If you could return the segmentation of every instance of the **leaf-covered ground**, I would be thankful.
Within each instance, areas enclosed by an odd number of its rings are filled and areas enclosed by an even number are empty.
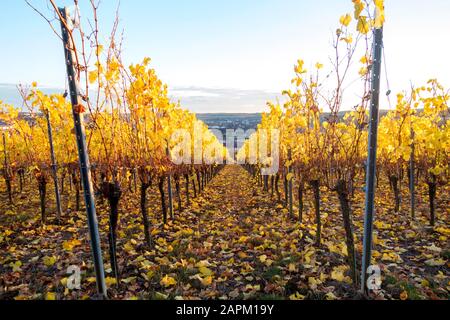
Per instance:
[[[121,202],[121,213],[118,237],[118,259],[121,275],[120,283],[115,283],[108,263],[107,248],[108,217],[106,204],[98,204],[102,241],[110,297],[116,299],[351,299],[360,297],[352,287],[345,261],[346,249],[341,217],[336,196],[322,188],[323,239],[321,249],[314,246],[315,230],[310,191],[306,195],[306,204],[303,225],[288,218],[288,211],[268,194],[262,191],[243,168],[235,166],[227,166],[198,198],[192,200],[190,208],[180,213],[176,212],[176,219],[164,227],[160,222],[159,195],[155,188],[149,191],[150,213],[155,246],[152,251],[144,246],[138,194],[127,192]],[[22,195],[15,195],[15,207],[8,206],[3,189],[0,198],[0,299],[88,299],[94,297],[96,290],[84,211],[75,212],[73,194],[67,190],[63,198],[66,211],[63,226],[48,225],[43,228],[40,224],[39,202],[36,189],[30,184]],[[399,214],[393,214],[390,189],[380,187],[377,194],[377,215],[374,260],[382,269],[382,290],[372,298],[381,299],[449,299],[450,284],[449,269],[449,202],[450,190],[448,186],[440,189],[437,204],[438,222],[435,228],[428,227],[426,188],[419,187],[418,204],[418,218],[414,221],[409,218],[409,209],[407,205]],[[361,252],[364,196],[360,189],[355,196],[353,204],[357,250]],[[67,268],[72,265],[79,266],[82,271],[81,290],[67,290]],[[54,203],[50,190],[48,203]],[[408,196],[405,189],[404,200]]]

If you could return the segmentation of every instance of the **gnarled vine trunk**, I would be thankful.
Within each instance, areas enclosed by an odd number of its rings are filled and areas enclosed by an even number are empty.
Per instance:
[[[280,177],[278,173],[276,174],[275,183],[275,188],[277,196],[278,203],[279,202],[281,202],[281,194],[279,189],[279,185]]]
[[[394,207],[395,213],[398,213],[400,210],[401,201],[401,197],[399,185],[399,178],[393,175],[389,177],[389,180],[394,194],[395,208]]]
[[[184,175],[185,179],[185,184],[186,200],[188,205],[190,205],[190,201],[189,184],[189,175],[187,174]]]
[[[199,192],[200,194],[203,191],[201,183],[201,175],[199,171],[197,171],[196,174],[198,186]]]
[[[192,183],[194,194],[194,198],[197,198],[198,192],[197,194],[197,189],[195,179],[196,178],[192,179]]]
[[[158,187],[159,185],[159,189],[161,197],[161,204],[163,219],[163,223],[166,224],[167,224],[167,209],[165,193],[164,188],[165,181],[165,177],[160,177]]]
[[[266,174],[264,177],[263,175],[264,183],[264,190],[265,192],[269,192],[269,178]]]
[[[10,177],[6,177],[5,180],[7,191],[9,203],[11,206],[13,203],[13,199],[12,184],[11,179]]]
[[[65,192],[65,181],[66,173],[63,171],[61,174],[61,183],[60,181],[61,189],[61,194],[62,196]]]
[[[316,246],[320,247],[321,245],[321,223],[320,202],[320,181],[318,180],[314,180],[310,182],[310,184],[313,190],[314,196],[314,204],[316,220]]]
[[[272,174],[271,179],[271,195],[273,198],[275,191],[275,178]]]
[[[435,204],[436,200],[437,188],[436,177],[433,176],[431,180],[427,182],[428,188],[429,199],[430,209],[430,224],[431,226],[435,226],[436,219],[435,210]]]
[[[111,268],[113,272],[113,274],[116,278],[119,284],[119,270],[117,262],[116,248],[117,236],[117,232],[119,213],[118,206],[122,195],[121,186],[117,183],[109,183],[105,182],[102,186],[102,191],[103,195],[108,201],[109,206],[110,210],[109,221],[109,232],[108,236]]]
[[[358,283],[357,269],[356,262],[356,254],[354,244],[353,228],[352,217],[352,213],[350,205],[349,194],[345,181],[342,180],[338,182],[336,189],[339,199],[341,208],[341,212],[343,216],[344,227],[346,235],[346,242],[348,255],[347,257],[349,266],[351,271],[351,275],[353,282],[354,286],[357,287]]]
[[[42,177],[38,179],[38,186],[40,199],[41,217],[42,224],[46,224],[46,198],[47,184],[47,180],[43,177]]]
[[[177,174],[174,178],[175,182],[176,193],[178,202],[178,209],[180,213],[181,213],[183,209],[182,206],[181,189],[180,182],[180,178]]]
[[[21,168],[21,169],[18,170],[19,178],[19,190],[21,194],[23,191],[23,187],[25,180],[25,170]]]
[[[284,175],[284,196],[285,194],[284,205],[286,207],[288,207],[289,198],[288,189],[288,184],[287,175]]]
[[[304,203],[303,199],[304,193],[304,183],[299,183],[298,192],[298,199],[299,209],[298,207],[299,213],[299,222],[302,223],[303,221],[303,217]]]
[[[140,193],[140,198],[141,212],[143,220],[144,232],[145,242],[148,248],[152,248],[152,240],[150,232],[150,225],[148,216],[147,203],[147,191],[150,186],[151,185],[147,183],[143,183],[141,184]]]

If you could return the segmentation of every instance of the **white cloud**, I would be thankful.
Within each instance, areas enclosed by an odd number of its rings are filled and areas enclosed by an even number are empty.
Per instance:
[[[190,97],[188,98],[203,97],[219,97],[219,95],[218,94],[205,91],[197,89],[198,90],[190,89],[173,89],[171,92],[171,96],[178,98],[185,98]]]

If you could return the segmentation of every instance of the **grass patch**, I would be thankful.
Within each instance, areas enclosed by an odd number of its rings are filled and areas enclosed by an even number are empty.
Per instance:
[[[180,283],[188,283],[190,279],[190,277],[195,275],[197,273],[195,269],[183,268],[181,268],[177,270],[177,282]]]
[[[277,266],[272,266],[274,267],[271,267],[263,273],[262,277],[267,280],[272,280],[273,278],[277,276],[281,276],[282,274],[282,270],[281,268]]]
[[[402,289],[407,292],[409,301],[410,300],[423,300],[423,298],[418,292],[416,287],[408,283],[403,281],[404,282],[400,282],[399,284]]]
[[[390,275],[386,275],[384,279],[385,284],[390,285],[395,285],[397,283],[397,279],[394,277]]]

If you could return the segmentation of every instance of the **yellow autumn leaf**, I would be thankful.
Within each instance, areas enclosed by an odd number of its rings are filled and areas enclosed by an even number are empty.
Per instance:
[[[265,262],[265,265],[268,267],[273,266],[271,265],[275,262],[273,260],[269,259],[268,258]]]
[[[376,8],[380,9],[380,10],[384,9],[384,0],[374,0],[374,1]]]
[[[316,287],[322,283],[322,281],[321,280],[314,277],[309,277],[308,280],[308,284],[310,288],[314,290],[318,288]]]
[[[242,259],[244,259],[248,257],[249,256],[245,253],[241,251],[241,252],[238,253],[238,257]]]
[[[99,45],[97,46],[96,55],[99,56],[102,54],[102,53],[104,49],[104,46],[103,45]]]
[[[121,282],[126,283],[124,284],[129,284],[135,282],[137,278],[138,277],[127,277],[129,278],[122,279]]]
[[[327,301],[328,300],[337,300],[338,298],[331,292],[327,293],[325,296]]]
[[[428,280],[424,279],[421,281],[421,286],[424,287],[428,287],[430,286],[430,282]]]
[[[155,273],[154,271],[150,271],[145,274],[145,275],[148,281],[152,279],[154,277]]]
[[[348,270],[348,267],[344,265],[342,266],[334,267],[331,273],[331,279],[341,282],[350,283],[352,283],[352,281],[350,277],[346,276],[345,275],[346,270]]]
[[[173,286],[177,284],[177,282],[174,278],[167,275],[160,281],[160,283],[161,285],[167,288]]]
[[[98,79],[98,71],[93,71],[89,72],[89,76],[88,74],[90,84],[91,84],[95,83]]]
[[[361,0],[353,0],[354,4],[354,9],[355,9],[354,13],[354,17],[357,21],[358,20],[361,14],[365,7],[365,3]]]
[[[311,257],[314,255],[315,251],[313,248],[309,249],[304,255],[304,260],[305,264],[309,265],[311,262]]]
[[[408,293],[405,291],[403,291],[400,295],[400,299],[404,301],[408,299]]]
[[[352,36],[347,36],[349,37],[342,38],[342,41],[347,42],[345,43],[350,44],[354,41],[353,40]]]
[[[155,295],[155,300],[166,300],[170,297],[169,296],[159,292],[156,292]]]
[[[127,242],[124,246],[124,250],[130,253],[134,251],[134,246],[129,242]]]
[[[116,278],[108,277],[106,279],[105,277],[105,282],[107,286],[117,285],[115,284],[117,284],[117,280]]]
[[[64,241],[63,244],[63,248],[67,251],[73,251],[74,247],[81,245],[81,241],[80,241],[76,239],[74,240],[68,241]]]
[[[368,60],[369,60],[367,56],[368,55],[364,55],[360,60],[361,63],[364,64],[368,64]]]
[[[352,17],[348,14],[341,16],[340,21],[341,25],[343,25],[347,27],[351,22],[352,21]]]
[[[438,266],[444,266],[446,263],[447,262],[443,259],[430,259],[425,262],[426,265],[435,267]]]
[[[199,272],[204,276],[211,276],[213,275],[213,271],[206,267],[203,266],[199,268]]]
[[[61,285],[63,285],[65,288],[67,285],[68,279],[66,276],[64,279],[63,277],[60,281]]]
[[[374,0],[376,9],[375,18],[374,27],[378,29],[379,28],[383,27],[383,26],[385,22],[385,15],[384,4],[384,0]]]
[[[296,293],[291,295],[290,297],[289,295],[289,299],[295,301],[300,300],[304,300],[305,298],[305,296],[300,294],[301,293],[296,292]]]
[[[358,20],[357,29],[361,34],[367,34],[370,30],[370,28],[367,17],[365,16],[360,16]]]
[[[12,266],[13,272],[17,272],[21,271],[22,262],[21,261],[17,261],[14,263],[10,263],[11,268]]]
[[[363,77],[367,75],[368,73],[368,68],[366,67],[362,67],[364,68],[360,68],[359,73],[359,75]]]
[[[87,278],[87,280],[88,283],[92,283],[96,282],[96,278],[94,277],[91,277]]]
[[[445,236],[450,236],[450,228],[442,227],[436,227],[434,230],[434,231],[439,233]]]
[[[52,256],[53,257],[45,256],[43,259],[44,264],[48,267],[49,267],[53,266],[56,262],[56,257]]]
[[[331,278],[334,280],[341,282],[343,282],[345,278],[345,277],[342,271],[335,271],[333,270],[331,274]]]
[[[241,236],[238,241],[240,243],[244,243],[248,241],[249,237],[245,236]]]
[[[207,260],[204,260],[200,261],[195,265],[197,268],[206,267],[210,265],[210,264]]]
[[[202,285],[206,287],[206,286],[210,286],[211,285],[213,280],[212,276],[207,276],[207,277],[202,279],[201,281]]]
[[[56,300],[56,294],[53,292],[48,292],[45,297],[45,300],[49,300],[52,301]]]

